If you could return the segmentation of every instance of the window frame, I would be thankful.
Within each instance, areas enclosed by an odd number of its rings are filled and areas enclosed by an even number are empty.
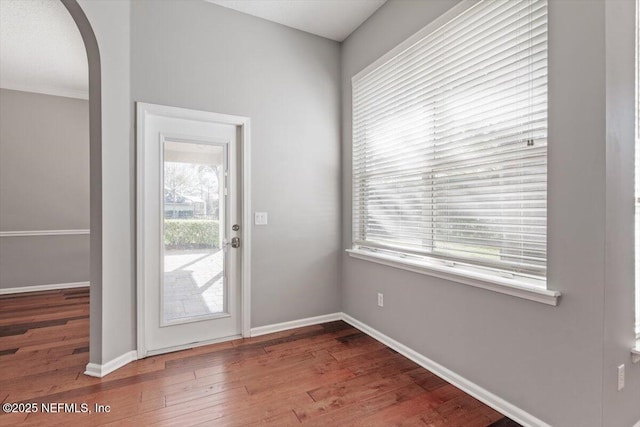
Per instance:
[[[373,245],[357,241],[355,234],[355,228],[356,224],[354,218],[355,192],[351,195],[352,211],[352,247],[346,250],[350,257],[445,279],[551,305],[557,305],[561,296],[560,292],[548,289],[546,278],[543,280],[516,273],[502,277],[495,273],[498,269],[484,267],[445,258],[430,257],[399,251],[395,253],[385,248],[377,248]],[[362,78],[394,58],[482,0],[463,0],[439,17],[356,74],[351,78],[352,88]],[[354,144],[352,144],[352,159],[354,159]],[[356,182],[352,178],[352,184]]]

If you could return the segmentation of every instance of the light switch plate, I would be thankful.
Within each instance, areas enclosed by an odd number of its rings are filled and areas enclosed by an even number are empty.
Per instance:
[[[255,217],[254,219],[255,225],[267,225],[268,223],[268,213],[266,212],[255,212]]]

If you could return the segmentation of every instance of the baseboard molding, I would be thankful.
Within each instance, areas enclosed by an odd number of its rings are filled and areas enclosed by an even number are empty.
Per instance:
[[[86,367],[85,375],[94,377],[101,378],[133,361],[137,360],[137,351],[133,350],[135,351],[130,351],[119,356],[104,364],[88,363]]]
[[[72,283],[66,283],[54,284],[40,285],[10,288],[0,289],[0,295],[13,294],[17,293],[46,291],[55,290],[75,288],[87,287],[91,284],[88,282],[74,282]]]
[[[51,236],[59,236],[82,235],[90,235],[90,229],[69,229],[67,230],[34,230],[12,231],[0,231],[0,237],[28,237]]]
[[[251,328],[251,337],[334,321],[341,320],[346,322],[406,357],[470,395],[520,424],[526,427],[551,427],[550,425],[476,384],[412,349],[377,330],[345,313],[338,312],[329,314]],[[126,353],[102,365],[91,363],[87,364],[85,375],[101,378],[133,361],[138,360],[137,351],[133,350]],[[640,427],[639,421],[632,427]]]
[[[382,333],[360,321],[342,312],[342,319],[346,322],[401,354],[482,402],[524,426],[537,427],[550,427],[548,424],[481,387],[412,349]]]
[[[334,313],[318,316],[301,319],[285,322],[274,324],[251,328],[251,336],[253,337],[287,330],[302,327],[314,325],[333,321],[342,320],[342,313]]]

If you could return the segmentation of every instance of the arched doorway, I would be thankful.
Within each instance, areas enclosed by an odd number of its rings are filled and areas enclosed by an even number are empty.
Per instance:
[[[90,157],[90,283],[90,353],[89,362],[101,360],[102,344],[102,225],[102,157],[101,82],[101,65],[99,48],[95,34],[87,17],[76,0],[60,0],[72,17],[78,27],[86,49],[88,64],[89,83]]]

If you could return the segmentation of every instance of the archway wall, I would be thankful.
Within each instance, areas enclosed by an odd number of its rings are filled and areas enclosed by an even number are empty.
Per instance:
[[[89,80],[91,133],[90,138],[91,186],[91,262],[90,363],[101,365],[135,350],[135,194],[134,189],[135,181],[132,108],[130,101],[130,0],[106,1],[82,0],[62,0],[78,25],[86,46],[89,62]]]

